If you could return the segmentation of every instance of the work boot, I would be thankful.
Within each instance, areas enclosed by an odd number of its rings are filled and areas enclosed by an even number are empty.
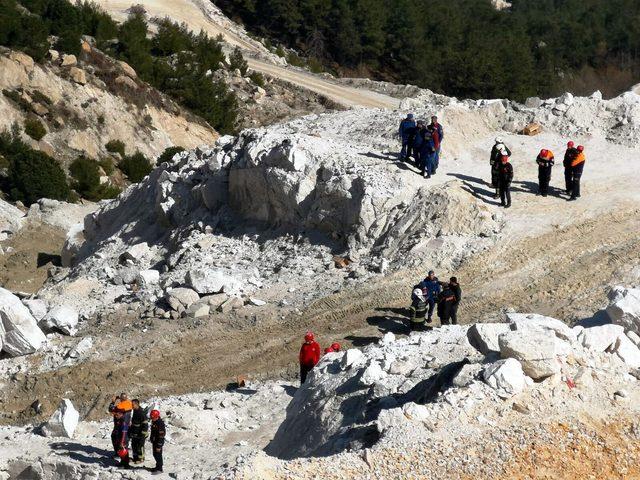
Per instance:
[[[505,205],[505,208],[510,208],[511,206],[511,204],[509,203]]]

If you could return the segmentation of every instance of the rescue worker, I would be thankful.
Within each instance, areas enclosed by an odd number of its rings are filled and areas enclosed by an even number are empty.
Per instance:
[[[456,297],[454,292],[450,284],[444,284],[443,290],[439,293],[438,298],[438,304],[437,313],[442,325],[447,325],[451,324],[452,314],[454,309],[454,305],[456,301]]]
[[[435,172],[435,160],[436,150],[432,130],[428,127],[426,127],[421,130],[422,140],[420,151],[420,155],[422,167],[422,173],[424,178],[431,178],[431,174]]]
[[[320,359],[321,349],[320,351],[320,346],[315,340],[314,334],[308,331],[305,335],[304,342],[300,350],[299,356],[300,370],[300,376],[301,384],[305,383],[308,373],[313,369]]]
[[[455,296],[455,300],[451,307],[451,313],[450,317],[453,325],[457,325],[457,313],[459,304],[461,300],[462,294],[461,288],[458,282],[457,277],[451,276],[449,283],[449,287],[453,292]]]
[[[511,196],[510,189],[513,178],[513,169],[512,165],[509,161],[509,157],[505,155],[501,157],[498,174],[498,182],[501,205],[506,208],[510,208],[511,204]]]
[[[115,428],[117,435],[114,443],[117,449],[117,454],[120,459],[119,468],[130,469],[130,460],[128,450],[128,446],[129,438],[128,434],[129,424],[125,416],[125,411],[117,406],[114,412]],[[112,435],[112,443],[114,440],[113,433]]]
[[[425,322],[425,318],[427,311],[427,302],[422,290],[421,285],[416,285],[413,290],[411,298],[410,315],[410,329],[413,331],[419,331],[424,330]]]
[[[163,449],[166,433],[166,429],[164,421],[161,418],[160,411],[156,409],[150,411],[151,424],[150,439],[154,459],[156,463],[155,467],[150,470],[155,476],[163,472]]]
[[[134,399],[132,402],[132,415],[131,426],[129,431],[131,440],[131,445],[133,464],[144,463],[145,458],[144,451],[144,447],[148,434],[148,429],[149,427],[146,412],[141,407],[138,399]]]
[[[441,287],[437,277],[435,276],[434,271],[429,271],[427,276],[420,285],[422,289],[425,299],[428,305],[427,323],[431,323],[433,314],[437,301],[438,295],[441,291]]]
[[[502,156],[511,156],[511,152],[507,146],[504,143],[501,137],[497,137],[496,139],[490,155],[491,177],[491,183],[495,191],[493,198],[495,199],[499,198],[499,173]]]
[[[424,141],[424,131],[426,128],[422,120],[418,120],[416,127],[415,134],[412,140],[412,149],[413,155],[415,162],[416,167],[423,171],[423,165],[422,161],[421,154],[422,145]]]
[[[328,347],[324,350],[324,352],[325,354],[337,352],[340,352],[341,347],[339,343],[335,342]]]
[[[584,166],[586,159],[584,152],[584,147],[581,145],[577,147],[577,153],[573,159],[571,164],[572,182],[572,187],[570,201],[575,200],[580,197],[580,183],[581,177],[583,173]]]
[[[131,421],[132,402],[128,400],[128,395],[124,392],[117,396],[113,397],[112,401],[109,406],[109,411],[114,417],[114,427],[111,434],[112,444],[116,457],[120,458],[118,453],[121,449],[121,446],[123,427],[127,432]],[[128,447],[128,435],[127,438],[127,444],[124,445]],[[121,416],[117,416],[116,413],[121,413]]]
[[[433,132],[435,132],[434,137],[434,142],[436,150],[435,155],[435,169],[433,173],[435,174],[435,170],[439,167],[439,162],[441,147],[444,135],[442,125],[438,121],[437,116],[432,116],[430,126]]]
[[[118,427],[119,423],[116,418],[116,410],[117,406],[120,401],[120,395],[113,397],[108,407],[108,411],[113,417],[113,428],[111,434],[112,445],[114,452],[115,458],[119,458],[118,451],[119,453],[118,436]]]
[[[405,119],[401,121],[399,128],[399,136],[402,143],[402,147],[400,155],[400,159],[404,161],[407,160],[410,153],[409,144],[411,129],[416,127],[416,123],[414,120],[414,114],[409,113]]]
[[[550,150],[542,149],[536,160],[538,167],[539,189],[538,194],[546,197],[548,193],[552,170],[554,163],[554,154]]]
[[[564,156],[563,167],[564,165],[565,187],[565,192],[568,196],[571,194],[573,187],[573,176],[572,171],[571,164],[574,158],[578,154],[577,150],[573,141],[569,141],[567,144],[567,148]]]

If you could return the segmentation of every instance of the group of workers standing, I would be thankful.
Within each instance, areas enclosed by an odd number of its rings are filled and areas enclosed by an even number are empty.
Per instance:
[[[425,178],[429,178],[438,171],[441,147],[444,136],[443,129],[436,116],[431,117],[431,123],[427,125],[423,120],[416,121],[413,114],[409,113],[400,123],[398,132],[402,145],[400,155],[401,161],[409,161],[412,157]],[[513,165],[510,161],[512,153],[501,137],[497,137],[490,154],[491,184],[495,191],[493,198],[502,200],[500,205],[508,209],[511,205],[511,186],[514,175]],[[565,180],[565,191],[571,201],[580,197],[580,183],[586,158],[583,145],[576,146],[571,140],[567,145],[563,163]],[[552,169],[555,160],[552,151],[547,149],[542,149],[536,159],[538,166],[538,179],[539,183],[538,194],[545,197],[548,195]]]
[[[511,152],[504,142],[501,137],[497,137],[490,155],[491,177],[491,182],[495,190],[494,198],[500,198],[502,206],[507,208],[511,206],[511,183],[513,179],[513,167],[510,162]],[[565,193],[569,196],[569,200],[573,201],[580,197],[580,183],[586,159],[582,144],[576,147],[574,141],[569,141],[565,153],[563,162],[565,182]],[[535,160],[538,166],[538,190],[537,194],[546,197],[549,192],[552,170],[555,163],[554,153],[548,149],[542,149]]]
[[[401,161],[409,161],[412,156],[416,165],[420,170],[425,178],[429,178],[436,173],[439,166],[439,162],[441,147],[444,137],[443,127],[438,121],[436,116],[431,116],[431,123],[427,124],[422,120],[414,121],[414,115],[410,113],[405,119],[401,121],[398,133],[402,143],[402,149],[400,155]]]
[[[459,283],[457,277],[451,277],[449,282],[440,282],[433,271],[429,271],[427,276],[418,284],[414,286],[411,297],[410,316],[410,324],[411,330],[424,330],[426,326],[425,322],[428,324],[432,323],[432,318],[435,311],[442,325],[457,325],[458,321],[457,313],[459,304],[462,297],[462,291]]]
[[[152,409],[147,418],[147,411],[141,405],[139,399],[129,400],[127,393],[123,393],[113,398],[108,408],[109,413],[113,416],[114,423],[111,438],[115,457],[120,459],[119,468],[130,469],[130,463],[143,464],[145,460],[145,444],[148,436],[152,447],[152,452],[156,464],[154,468],[149,469],[154,475],[161,474],[163,470],[163,449],[166,433],[166,427],[158,409]],[[129,447],[131,447],[131,457],[129,453]],[[149,419],[152,421],[149,429]]]

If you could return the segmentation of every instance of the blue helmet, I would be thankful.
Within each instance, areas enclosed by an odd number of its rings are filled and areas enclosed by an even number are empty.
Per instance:
[[[413,119],[414,117],[415,116],[411,113],[410,113],[408,114],[407,115],[407,119]]]

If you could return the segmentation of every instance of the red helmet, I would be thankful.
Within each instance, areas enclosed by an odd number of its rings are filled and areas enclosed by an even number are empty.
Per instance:
[[[332,348],[332,346],[328,347],[324,350],[324,352],[325,354],[332,353],[336,351]]]
[[[544,149],[543,148],[540,152],[540,156],[545,157],[548,155],[548,150]]]
[[[579,152],[583,152],[584,150],[584,146],[580,145],[577,148],[577,149]]]
[[[569,141],[567,144],[568,149],[569,148],[573,148],[575,144],[574,143],[573,141]]]
[[[309,331],[309,332],[306,333],[304,338],[305,340],[305,342],[313,342],[315,338],[314,333]]]
[[[152,420],[156,420],[160,418],[160,411],[156,409],[150,411],[150,417]]]
[[[335,342],[330,347],[333,351],[338,352],[341,350],[341,347],[339,343]]]
[[[501,157],[501,161],[504,163],[508,162],[509,158],[507,155],[502,155]]]
[[[118,450],[117,454],[119,457],[123,459],[127,457],[128,455],[128,451],[125,447],[122,447]]]

